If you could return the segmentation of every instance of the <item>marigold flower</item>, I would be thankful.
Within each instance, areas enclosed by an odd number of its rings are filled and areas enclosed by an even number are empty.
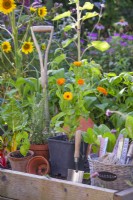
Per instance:
[[[82,79],[80,79],[76,82],[80,85],[84,85],[84,82],[86,82]]]
[[[78,67],[79,67],[83,64],[82,63],[81,61],[77,61],[73,62],[74,65]]]
[[[3,42],[1,46],[2,46],[2,50],[7,53],[9,53],[11,50],[11,46],[9,42],[8,41],[4,41],[6,42]]]
[[[46,16],[47,14],[47,8],[45,7],[40,7],[42,8],[38,8],[38,16],[42,18]]]
[[[63,78],[58,78],[60,79],[56,79],[58,80],[56,81],[58,85],[63,85],[65,83],[65,79]]]
[[[65,92],[63,95],[63,97],[64,99],[70,101],[68,100],[72,100],[73,96],[71,92]]]
[[[35,12],[37,9],[33,7],[30,7],[30,12]]]
[[[12,12],[16,7],[16,5],[14,0],[0,0],[0,12],[4,13],[6,15]]]
[[[98,86],[100,87],[97,87],[97,90],[101,93],[105,95],[109,94],[108,93],[106,89],[102,87]]]
[[[28,54],[32,52],[33,50],[33,43],[31,42],[24,42],[24,44],[22,46],[22,52],[26,54]]]

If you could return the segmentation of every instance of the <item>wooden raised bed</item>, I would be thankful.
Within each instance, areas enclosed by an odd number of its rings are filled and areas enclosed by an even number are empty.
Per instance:
[[[74,183],[63,180],[56,179],[52,178],[48,178],[43,176],[34,175],[15,171],[0,169],[0,200],[133,200],[133,188],[128,189],[120,192],[113,190],[97,187],[92,186],[84,184]]]

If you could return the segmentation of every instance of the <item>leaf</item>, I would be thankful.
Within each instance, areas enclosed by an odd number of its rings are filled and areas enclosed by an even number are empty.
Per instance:
[[[109,82],[113,85],[118,85],[122,80],[123,79],[119,76],[114,77],[110,78]]]
[[[82,18],[82,20],[86,20],[86,19],[94,17],[98,15],[98,13],[96,12],[87,12],[86,15],[85,14]]]
[[[69,3],[67,4],[74,4],[75,2],[75,4],[80,0],[69,0]]]
[[[112,152],[113,149],[116,142],[116,138],[115,135],[109,132],[107,132],[103,134],[103,137],[106,138],[107,136],[108,140],[108,144],[107,149],[108,152]],[[110,130],[109,129],[109,131],[110,131]]]
[[[97,49],[103,52],[109,49],[110,47],[110,45],[105,41],[95,41],[91,42],[92,45],[93,46]]]
[[[101,109],[99,110],[106,111],[104,110],[108,107],[108,103],[103,103],[101,104],[95,104],[95,107]]]
[[[55,17],[54,17],[53,21],[55,21],[66,17],[70,17],[71,16],[71,12],[69,11],[67,11],[63,13],[58,15]]]
[[[52,71],[52,75],[57,79],[59,78],[63,78],[65,76],[65,72],[64,68],[59,68],[61,69],[55,70]]]
[[[68,25],[64,27],[64,31],[66,32],[72,29],[73,28],[75,28],[75,24],[71,25]]]
[[[76,36],[75,38],[69,39],[66,40],[62,42],[63,49],[64,48],[65,48],[69,45],[74,41],[76,40]]]
[[[80,10],[86,10],[84,9],[91,10],[92,10],[94,6],[95,5],[89,2],[84,2],[86,3],[82,6],[84,7],[80,7]]]
[[[128,135],[132,140],[133,138],[133,117],[131,116],[127,116],[126,118],[125,127],[128,133]]]
[[[60,112],[60,113],[54,116],[51,121],[51,124],[55,124],[58,120],[64,116],[66,114],[64,112]]]
[[[65,54],[61,54],[55,58],[52,63],[53,64],[54,63],[59,64],[66,59],[66,55]]]

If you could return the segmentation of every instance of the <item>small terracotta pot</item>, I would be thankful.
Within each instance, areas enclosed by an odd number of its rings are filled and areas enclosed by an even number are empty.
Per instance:
[[[15,154],[20,152],[18,149],[17,151],[11,152],[7,155],[7,157],[11,165],[11,169],[17,171],[26,172],[26,167],[28,162],[32,157],[34,154],[34,152],[32,151],[28,151],[29,155],[24,157],[19,158],[17,157],[13,157],[14,154],[15,156]]]
[[[34,157],[30,159],[27,165],[27,172],[31,174],[41,175],[45,175],[49,173],[50,171],[50,167],[49,163],[44,157],[40,156],[34,156]]]
[[[30,150],[34,152],[34,156],[42,156],[48,160],[49,160],[49,151],[48,144],[31,144],[30,146]]]

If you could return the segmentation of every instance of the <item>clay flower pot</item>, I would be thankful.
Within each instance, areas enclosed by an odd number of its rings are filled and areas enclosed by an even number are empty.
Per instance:
[[[34,157],[30,159],[27,165],[27,172],[31,174],[41,175],[45,175],[49,173],[50,171],[50,167],[49,163],[44,157],[40,156],[34,156]]]
[[[7,157],[11,165],[11,169],[17,171],[26,172],[26,167],[28,162],[32,157],[34,154],[34,152],[32,151],[28,151],[27,156],[23,156],[21,155],[19,150],[16,151],[12,152],[10,152],[7,156]]]
[[[30,150],[34,152],[34,156],[42,156],[48,160],[49,160],[49,151],[48,144],[31,144],[30,146]]]

